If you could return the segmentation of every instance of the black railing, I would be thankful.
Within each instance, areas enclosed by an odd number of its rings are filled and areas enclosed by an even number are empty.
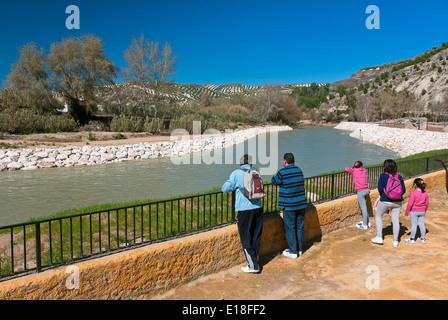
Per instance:
[[[208,193],[141,204],[37,221],[0,227],[0,279],[31,272],[40,272],[45,269],[100,255],[108,254],[142,245],[161,241],[231,224],[236,222],[235,201],[235,193],[212,192]],[[355,191],[351,174],[344,171],[304,179],[308,202],[315,203],[326,201],[353,194]],[[398,162],[400,174],[405,178],[445,168],[445,164],[448,163],[448,154]],[[264,213],[278,212],[278,187],[265,183],[266,196],[263,200]],[[379,176],[382,172],[382,166],[367,167],[369,187],[376,187]]]

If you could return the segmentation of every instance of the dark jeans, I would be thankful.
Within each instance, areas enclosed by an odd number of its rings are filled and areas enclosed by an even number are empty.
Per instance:
[[[302,251],[303,229],[304,219],[305,221],[305,215],[306,209],[294,210],[290,211],[286,209],[283,212],[284,227],[286,239],[289,247],[289,252],[292,254],[298,254],[299,251]]]
[[[239,211],[237,216],[238,222],[238,229],[243,250],[249,267],[254,270],[259,270],[258,257],[259,247],[261,238],[263,223],[263,216],[262,218],[263,211],[261,207],[259,209]]]

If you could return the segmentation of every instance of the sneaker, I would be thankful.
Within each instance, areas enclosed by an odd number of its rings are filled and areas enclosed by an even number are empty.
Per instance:
[[[426,240],[424,239],[419,238],[418,241],[419,241],[423,244],[427,243],[426,242]]]
[[[406,239],[405,238],[405,242],[412,244],[416,243],[415,242],[415,240],[410,238]]]
[[[284,250],[283,253],[284,256],[294,259],[295,259],[299,256],[297,254],[293,254],[286,250]],[[301,252],[298,253],[301,254]]]
[[[370,229],[371,226],[371,222],[369,221],[367,225]],[[363,221],[360,221],[359,224],[363,224]]]
[[[381,245],[383,244],[383,240],[382,238],[377,236],[377,237],[371,239],[371,242],[377,244],[381,244]]]
[[[364,225],[361,223],[360,223],[356,225],[356,227],[363,230],[367,230],[368,228],[368,226]]]
[[[252,269],[248,266],[245,266],[241,268],[242,271],[246,273],[259,273],[260,271],[261,270],[256,270]]]
[[[398,247],[399,243],[398,241],[393,241],[393,245],[394,247]]]

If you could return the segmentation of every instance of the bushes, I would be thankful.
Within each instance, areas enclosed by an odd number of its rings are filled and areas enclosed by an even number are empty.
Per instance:
[[[139,132],[143,131],[144,124],[142,119],[138,119],[121,115],[123,116],[115,116],[112,120],[110,126],[111,131],[116,132]]]
[[[35,110],[29,109],[8,109],[0,112],[0,132],[7,132],[13,134],[49,133],[58,132],[68,132],[77,130],[77,126],[73,118],[62,115],[58,115],[46,113],[41,113]]]

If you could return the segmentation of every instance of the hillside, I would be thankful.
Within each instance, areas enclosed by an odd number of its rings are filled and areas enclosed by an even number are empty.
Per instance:
[[[348,89],[355,88],[358,103],[362,103],[366,94],[373,96],[377,95],[386,90],[397,92],[406,91],[414,95],[416,107],[423,112],[428,112],[434,105],[439,104],[446,105],[448,94],[448,43],[444,43],[439,47],[435,47],[411,59],[386,64],[378,66],[364,68],[354,74],[350,78],[338,81],[330,84],[330,89],[335,92],[339,86],[346,86]],[[335,96],[337,97],[329,102],[332,107],[342,108],[347,107],[346,97]]]
[[[240,84],[229,84],[221,85],[205,84],[201,85],[195,84],[171,84],[166,90],[165,97],[172,101],[184,106],[188,106],[195,102],[199,101],[206,95],[211,99],[229,98],[233,95],[239,95],[248,96],[255,95],[263,90],[263,86],[255,86]],[[141,87],[130,83],[123,83],[112,86],[103,87],[99,90],[102,100],[110,103],[127,104],[138,101],[141,94]],[[291,93],[294,88],[299,87],[307,87],[311,84],[290,84],[288,85],[280,85],[281,91],[287,95]],[[151,89],[147,89],[148,94],[155,94]],[[323,83],[319,86],[327,85]]]

